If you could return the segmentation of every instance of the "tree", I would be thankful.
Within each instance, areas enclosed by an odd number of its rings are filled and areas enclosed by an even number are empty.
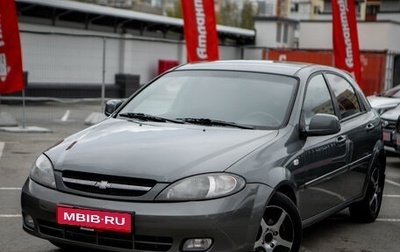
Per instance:
[[[248,0],[246,0],[243,5],[241,13],[241,19],[240,26],[241,28],[250,29],[254,29],[254,21],[253,16],[254,18],[255,12],[253,6],[253,4]]]
[[[224,1],[220,7],[219,11],[216,13],[217,23],[223,25],[230,26],[239,27],[239,9],[237,3],[230,0],[226,1]]]
[[[174,0],[174,2],[173,7],[167,9],[166,11],[166,15],[170,17],[181,18],[183,17],[182,12],[181,1],[179,0]]]

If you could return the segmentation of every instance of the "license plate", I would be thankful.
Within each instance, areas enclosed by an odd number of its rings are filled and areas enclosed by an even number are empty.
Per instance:
[[[75,207],[62,205],[57,205],[56,210],[56,219],[58,224],[77,226],[97,230],[113,231],[115,232],[132,233],[132,214],[128,213],[109,211],[98,210]]]
[[[385,132],[384,130],[383,135],[383,140],[385,141],[389,141],[390,143],[391,139],[391,133],[389,132]]]

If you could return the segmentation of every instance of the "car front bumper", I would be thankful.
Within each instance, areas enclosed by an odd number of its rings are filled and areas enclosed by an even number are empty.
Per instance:
[[[252,251],[265,206],[272,191],[270,187],[258,184],[248,184],[242,191],[230,196],[212,200],[185,202],[137,202],[117,201],[85,197],[69,194],[45,187],[28,178],[23,187],[21,197],[21,202],[23,218],[23,229],[29,233],[56,243],[117,251],[182,251],[182,245],[187,239],[206,238],[212,239],[213,243],[209,251],[216,251],[220,252],[227,251]],[[111,233],[64,225],[56,224],[56,204],[61,204],[92,209],[99,209],[129,213],[134,213],[133,230],[131,234]],[[28,225],[26,219],[28,215],[32,218],[35,227]]]

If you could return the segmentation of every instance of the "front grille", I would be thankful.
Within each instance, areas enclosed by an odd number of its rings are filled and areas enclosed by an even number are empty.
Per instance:
[[[384,126],[384,129],[389,130],[395,130],[396,128],[397,123],[396,121],[386,120],[384,120],[388,123]]]
[[[156,184],[155,180],[126,177],[106,175],[82,172],[72,171],[63,171],[62,175],[62,179],[66,187],[76,190],[85,192],[105,195],[126,196],[141,196],[145,194]]]
[[[40,233],[51,237],[80,242],[99,245],[111,248],[134,249],[145,251],[167,251],[172,247],[173,239],[170,237],[162,237],[146,236],[127,234],[122,233],[100,232],[85,230],[78,227],[67,226],[59,225],[55,223],[41,220],[38,220],[38,224]]]

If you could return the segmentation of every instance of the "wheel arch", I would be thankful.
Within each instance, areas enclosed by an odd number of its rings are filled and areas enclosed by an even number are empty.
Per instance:
[[[373,151],[373,155],[372,160],[370,164],[368,175],[371,171],[373,167],[374,163],[378,162],[381,166],[381,176],[382,174],[384,179],[386,168],[386,152],[384,148],[384,145],[382,141],[378,141],[375,146]]]
[[[386,168],[386,154],[384,148],[383,150],[379,152],[378,157],[379,162],[381,163],[383,172],[385,172]]]
[[[273,188],[273,192],[269,196],[266,204],[268,204],[271,199],[277,192],[281,193],[290,199],[294,204],[294,205],[298,206],[297,187],[294,177],[290,170],[285,167],[279,166],[269,170],[267,174],[264,175],[265,180],[270,187]],[[260,179],[261,176],[257,178]]]
[[[288,184],[283,184],[278,186],[275,192],[279,192],[285,195],[286,196],[297,206],[297,199],[295,191],[293,187]]]

